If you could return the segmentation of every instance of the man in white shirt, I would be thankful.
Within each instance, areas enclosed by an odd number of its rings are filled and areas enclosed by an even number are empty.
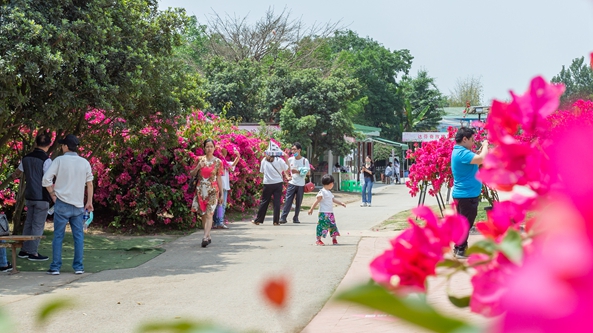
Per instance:
[[[51,265],[47,273],[51,275],[59,275],[62,264],[62,246],[66,225],[70,224],[74,241],[74,258],[72,266],[75,274],[84,274],[83,259],[84,236],[83,227],[83,215],[85,211],[92,212],[93,208],[92,200],[93,194],[93,175],[89,162],[78,155],[79,139],[75,136],[69,133],[64,139],[58,140],[65,155],[57,157],[43,176],[42,185],[46,188],[54,202],[54,235],[52,243],[53,256]],[[84,195],[85,185],[87,196],[86,205],[84,201]],[[52,184],[55,177],[55,185]]]
[[[293,219],[293,223],[300,223],[298,218],[304,193],[305,177],[310,169],[310,165],[307,159],[301,155],[302,147],[299,142],[295,142],[291,148],[293,156],[288,159],[288,164],[289,168],[286,173],[289,183],[286,194],[286,198],[283,210],[280,219],[280,223],[287,223],[287,217],[291,209],[293,201],[296,201],[295,206],[295,211]]]
[[[279,225],[281,197],[283,189],[283,179],[282,172],[288,169],[286,162],[282,159],[274,156],[270,156],[267,150],[266,154],[267,156],[261,161],[260,170],[263,174],[263,190],[257,215],[255,219],[250,222],[256,225],[264,224],[265,217],[269,204],[273,197],[273,225],[277,226]]]

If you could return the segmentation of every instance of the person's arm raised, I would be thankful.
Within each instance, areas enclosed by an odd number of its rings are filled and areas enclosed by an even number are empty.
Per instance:
[[[479,153],[474,156],[471,161],[470,164],[475,164],[480,165],[483,163],[486,156],[488,152],[488,142],[489,141],[485,140],[482,143],[482,145]]]

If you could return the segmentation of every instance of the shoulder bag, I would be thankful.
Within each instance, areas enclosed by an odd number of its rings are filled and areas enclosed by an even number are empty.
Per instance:
[[[0,236],[9,236],[10,234],[9,225],[8,220],[5,214],[0,214]]]

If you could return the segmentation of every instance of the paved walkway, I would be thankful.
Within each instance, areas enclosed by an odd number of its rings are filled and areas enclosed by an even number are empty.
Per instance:
[[[301,224],[272,225],[269,217],[263,225],[255,226],[245,221],[233,223],[230,230],[214,230],[213,243],[206,249],[200,248],[201,231],[165,244],[166,252],[137,268],[105,271],[81,276],[65,273],[57,277],[33,272],[0,276],[0,302],[3,311],[18,322],[15,332],[39,332],[32,319],[41,305],[55,298],[68,298],[76,301],[76,306],[56,314],[44,328],[44,332],[133,332],[143,323],[150,321],[209,320],[238,331],[285,332],[346,332],[345,327],[349,327],[349,332],[394,332],[393,319],[349,306],[336,310],[333,302],[327,302],[337,288],[341,289],[352,283],[368,281],[368,262],[385,248],[395,232],[375,232],[371,228],[398,212],[415,206],[417,198],[409,198],[407,189],[402,185],[379,186],[374,189],[373,208],[361,208],[358,202],[334,209],[341,235],[340,246],[314,246],[316,217],[301,213]],[[283,312],[272,308],[262,299],[261,288],[267,278],[282,275],[288,277],[290,284],[289,305]],[[436,204],[430,196],[426,204]]]

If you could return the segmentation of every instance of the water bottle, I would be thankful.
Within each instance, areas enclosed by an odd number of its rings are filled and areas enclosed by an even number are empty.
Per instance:
[[[88,226],[92,220],[90,217],[91,217],[92,212],[89,213],[89,211],[85,209],[83,216],[83,230],[86,232],[88,228]]]

